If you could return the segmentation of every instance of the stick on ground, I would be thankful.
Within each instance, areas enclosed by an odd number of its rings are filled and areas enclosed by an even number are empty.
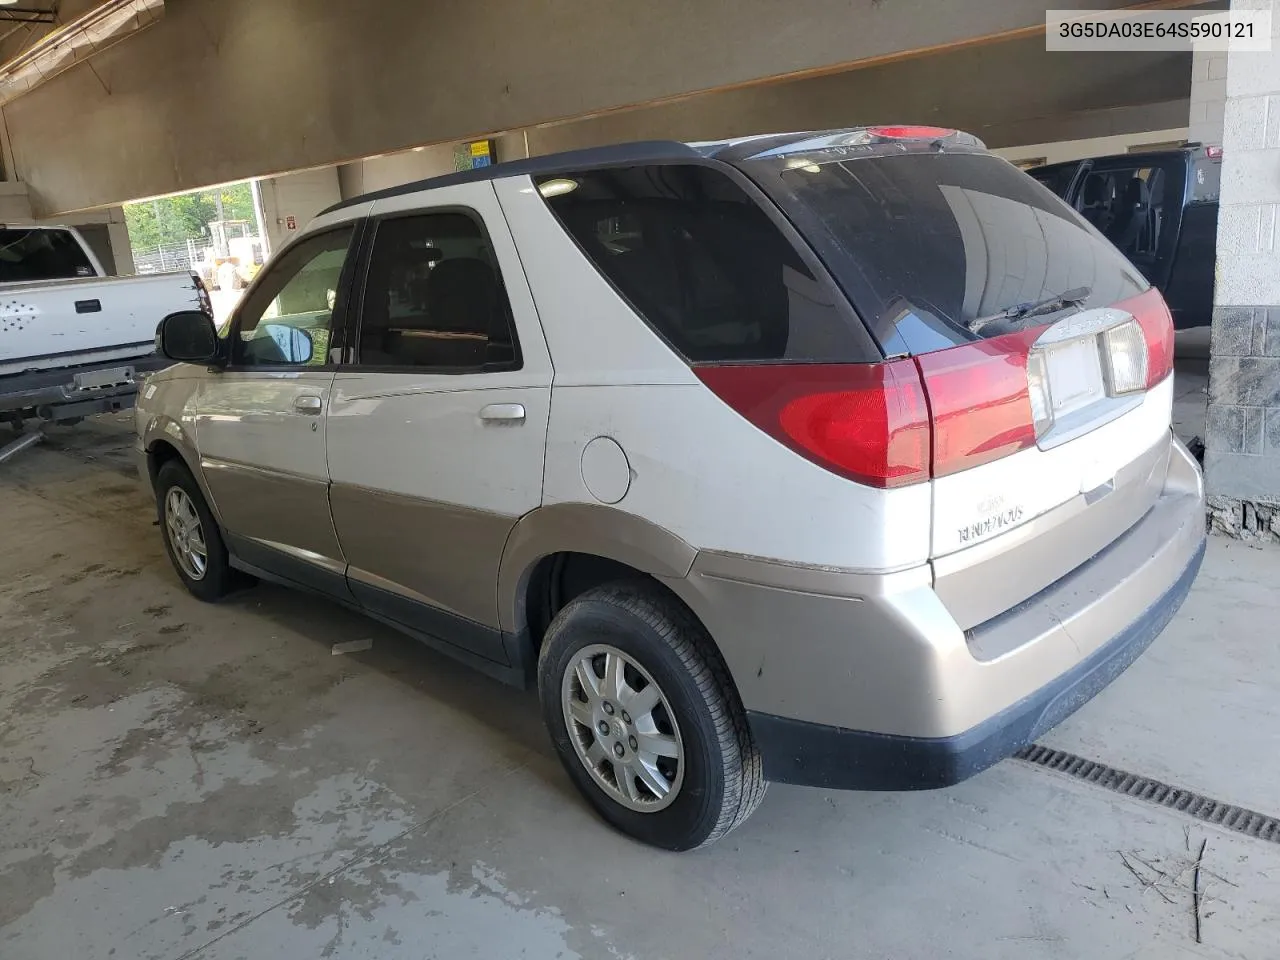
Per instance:
[[[1195,931],[1195,939],[1198,944],[1202,943],[1201,932],[1201,909],[1202,891],[1200,885],[1201,864],[1207,844],[1206,837],[1201,844],[1193,875],[1193,907]]]

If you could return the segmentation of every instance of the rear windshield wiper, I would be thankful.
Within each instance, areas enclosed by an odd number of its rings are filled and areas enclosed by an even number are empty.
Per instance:
[[[1064,309],[1069,306],[1077,306],[1089,298],[1092,292],[1091,287],[1082,286],[1040,300],[1017,304],[996,313],[970,321],[967,325],[970,332],[977,333],[990,324],[996,322],[1021,320]]]

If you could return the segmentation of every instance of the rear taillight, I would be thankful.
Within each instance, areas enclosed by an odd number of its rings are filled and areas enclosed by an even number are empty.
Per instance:
[[[774,438],[822,466],[858,482],[882,488],[896,487],[957,473],[1036,445],[1054,426],[1053,392],[1049,380],[1049,348],[1037,343],[1052,325],[1038,326],[918,356],[872,364],[699,365],[693,369],[702,382],[733,409]],[[1153,289],[1112,306],[1133,316],[1142,337],[1131,320],[1098,334],[1109,397],[1143,390],[1163,381],[1172,368],[1173,327],[1161,294]]]
[[[870,486],[892,488],[942,476],[990,461],[1036,443],[1027,382],[1027,356],[1042,327],[919,356],[874,364],[827,365],[699,366],[694,369],[701,381],[735,410],[776,439],[824,467]]]
[[[866,131],[875,136],[885,139],[908,140],[927,140],[934,141],[951,137],[958,132],[954,129],[917,125],[890,125],[870,127]]]
[[[876,364],[822,365],[697,366],[694,370],[703,383],[726,403],[772,437],[827,469],[865,484],[882,488],[899,487],[929,478],[930,440],[928,410],[914,360],[905,359]]]
[[[1141,327],[1147,350],[1147,365],[1146,388],[1150,388],[1161,382],[1172,372],[1174,355],[1174,329],[1171,316],[1163,297],[1154,287],[1141,294],[1114,304],[1112,308],[1131,314]]]
[[[944,476],[985,463],[1036,444],[1036,432],[1028,383],[1028,358],[1031,347],[1044,328],[1040,326],[923,355],[916,357],[929,402],[933,424],[933,477]]]

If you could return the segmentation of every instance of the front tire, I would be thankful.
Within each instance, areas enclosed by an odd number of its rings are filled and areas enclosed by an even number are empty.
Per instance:
[[[158,471],[155,484],[160,527],[168,556],[187,590],[199,599],[208,602],[217,601],[232,591],[235,578],[218,525],[196,481],[185,465],[176,460],[167,460]]]
[[[580,791],[605,820],[623,832],[653,846],[680,851],[709,845],[742,823],[759,804],[766,788],[760,756],[750,735],[744,711],[726,669],[705,630],[679,601],[645,581],[627,581],[598,586],[573,599],[551,622],[539,658],[538,681],[544,719],[565,769]]]

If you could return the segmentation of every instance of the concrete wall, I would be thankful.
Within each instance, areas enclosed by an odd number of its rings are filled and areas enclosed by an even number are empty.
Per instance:
[[[263,221],[270,251],[274,253],[301,231],[320,211],[342,199],[338,170],[332,166],[265,179],[260,182],[263,212]],[[293,217],[293,229],[289,227],[290,217]]]
[[[1271,9],[1277,40],[1271,53],[1228,53],[1221,200],[1217,246],[1218,267],[1212,328],[1206,462],[1206,473],[1213,523],[1218,530],[1280,538],[1280,244],[1276,235],[1280,232],[1280,13],[1280,0],[1235,1],[1234,7]]]
[[[454,172],[453,145],[442,144],[372,158],[341,165],[338,170],[342,199],[402,184]]]
[[[130,275],[136,272],[123,207],[116,206],[99,210],[89,211],[49,218],[42,222],[68,225],[80,228],[102,262],[105,270],[111,275]]]
[[[1192,80],[1189,111],[1189,140],[1219,145],[1222,140],[1225,103],[1227,95],[1227,52],[1198,49],[1193,53]]]
[[[162,21],[3,106],[16,176],[28,182],[37,214],[50,214],[391,152],[417,145],[466,139],[784,77],[807,75],[992,36],[1033,35],[1043,26],[1045,5],[1031,0],[741,0],[601,4],[598,0],[561,0],[551,5],[515,0],[382,0],[377,4],[306,0],[169,0]],[[1001,88],[1011,97],[1044,83],[1043,77],[1008,73]],[[956,87],[963,77],[939,72],[927,84],[934,94]],[[1124,6],[1128,0],[1054,0],[1065,7]],[[1077,84],[1103,86],[1089,71],[1079,71]]]
[[[19,221],[29,221],[33,219],[30,199],[26,185],[19,182],[6,181],[0,183],[0,223]]]
[[[817,129],[886,122],[928,123],[965,129],[995,147],[1165,129],[1186,124],[1192,58],[1188,53],[1072,54],[1046,53],[1042,37],[956,50],[827,76],[700,96],[673,103],[526,131],[533,154],[646,138],[711,139],[782,130]],[[1034,78],[1034,82],[1013,83],[1010,78]]]
[[[994,152],[1013,162],[1042,158],[1046,164],[1124,153],[1151,145],[1182,141],[1187,139],[1188,131],[1186,126],[1085,139],[1059,141],[995,149]]]

